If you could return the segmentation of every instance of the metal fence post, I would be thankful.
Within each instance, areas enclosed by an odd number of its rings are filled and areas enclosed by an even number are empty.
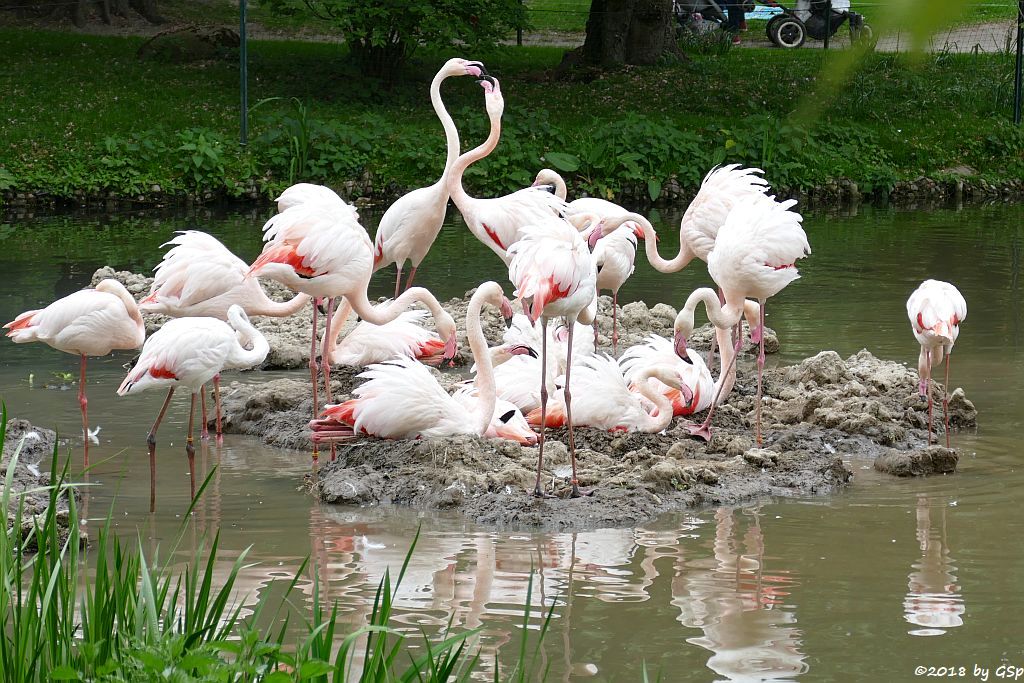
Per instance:
[[[1014,123],[1018,125],[1021,123],[1022,111],[1022,71],[1024,71],[1024,0],[1018,0],[1017,17],[1016,46],[1014,102]]]
[[[831,32],[832,10],[832,4],[831,0],[826,0],[825,7],[826,12],[825,23],[825,33],[823,47],[825,50],[829,49]]]
[[[248,104],[247,79],[247,41],[246,24],[247,0],[240,0],[239,9],[240,65],[240,145],[247,146],[248,130],[247,114]]]

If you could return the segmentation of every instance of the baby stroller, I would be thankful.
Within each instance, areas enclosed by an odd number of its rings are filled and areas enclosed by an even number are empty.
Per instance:
[[[714,0],[673,0],[673,12],[676,20],[680,27],[691,30],[698,34],[721,27],[727,21],[727,14],[724,5]],[[744,0],[743,7],[746,13],[754,10],[754,0]]]
[[[781,12],[770,19],[766,28],[767,36],[776,46],[784,48],[798,48],[803,44],[808,36],[816,40],[822,40],[835,34],[848,19],[851,38],[853,42],[870,39],[872,34],[870,27],[865,23],[863,15],[850,11],[850,0],[796,0],[796,5],[789,9],[775,0],[760,0],[764,5],[780,8]]]

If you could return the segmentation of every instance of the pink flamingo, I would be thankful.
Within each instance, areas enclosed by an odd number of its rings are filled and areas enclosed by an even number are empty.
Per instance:
[[[145,329],[141,314],[133,297],[121,283],[115,280],[108,279],[99,282],[94,289],[84,289],[57,300],[43,309],[24,312],[4,326],[8,336],[16,343],[40,341],[58,350],[80,356],[80,373],[78,399],[82,415],[85,467],[89,466],[88,454],[90,435],[88,427],[86,387],[87,356],[104,356],[116,349],[135,349],[142,345],[145,338]]]
[[[547,321],[551,318],[563,318],[568,326],[564,400],[570,458],[572,466],[571,497],[582,495],[578,485],[571,405],[570,384],[574,322],[591,325],[596,315],[596,268],[586,241],[572,225],[556,217],[548,217],[541,224],[525,226],[522,230],[522,237],[509,248],[509,277],[516,287],[515,297],[530,301],[528,315],[531,321],[541,320],[541,350],[540,431],[537,477],[533,495],[545,496],[540,484],[543,460],[544,428],[548,395],[546,378],[547,350]],[[590,238],[595,242],[601,237],[598,231]]]
[[[967,317],[967,305],[962,295],[954,285],[941,281],[930,279],[925,281],[912,293],[907,302],[907,311],[915,337],[921,346],[919,358],[919,391],[922,398],[927,396],[928,406],[928,444],[932,444],[932,399],[930,390],[931,368],[942,362],[945,354],[945,382],[943,388],[943,402],[946,448],[950,448],[948,405],[949,359],[959,332],[959,325]]]
[[[278,212],[281,213],[292,207],[301,205],[308,206],[318,205],[328,211],[335,211],[355,221],[359,220],[358,211],[354,206],[346,202],[330,188],[322,185],[307,183],[297,183],[285,189],[277,199]]]
[[[214,317],[225,321],[230,305],[239,304],[249,315],[287,317],[301,310],[311,298],[305,294],[299,294],[285,302],[276,302],[267,296],[257,278],[246,277],[249,266],[212,235],[195,230],[179,232],[176,237],[162,246],[172,245],[155,269],[155,275],[149,295],[138,303],[143,312],[178,317]],[[321,186],[309,185],[300,194],[307,197],[307,201],[332,201],[340,206],[345,203],[326,187],[326,194],[310,189]],[[219,375],[213,378],[216,412],[216,440],[222,442],[219,394]],[[201,391],[202,421],[201,438],[208,439],[205,391]],[[293,193],[285,200],[294,200],[297,195]]]
[[[389,439],[433,438],[463,434],[475,434],[493,438],[511,439],[524,444],[533,444],[537,439],[515,406],[497,400],[491,359],[479,316],[485,302],[500,308],[507,317],[511,317],[511,308],[497,283],[487,282],[479,286],[469,302],[466,321],[469,344],[478,369],[475,388],[463,387],[453,397],[446,392],[424,365],[403,356],[372,366],[359,376],[369,380],[354,390],[355,398],[340,404],[326,406],[320,419],[311,421],[314,442],[351,439],[358,433]]]
[[[724,294],[725,303],[721,304],[716,293],[708,288],[700,288],[691,293],[675,321],[676,351],[681,355],[686,352],[686,340],[693,329],[695,307],[703,301],[709,318],[718,329],[729,329],[740,321],[747,296],[757,299],[760,305],[758,326],[763,329],[766,300],[800,277],[794,262],[810,254],[806,235],[801,226],[802,215],[789,209],[797,203],[794,199],[776,203],[773,198],[762,198],[734,207],[717,236],[715,247],[709,255],[709,272]],[[756,443],[762,445],[760,422],[764,341],[762,336],[758,357],[758,385],[756,399]],[[717,395],[703,424],[690,429],[692,434],[710,440],[710,419],[719,399]],[[743,340],[737,338],[734,352],[738,353]]]
[[[423,302],[433,315],[436,328],[445,339],[445,361],[455,356],[457,339],[454,321],[428,290],[420,287],[410,288],[389,304],[373,307],[367,297],[367,289],[373,270],[373,246],[365,230],[354,218],[323,204],[301,204],[287,209],[270,219],[264,227],[265,248],[249,269],[249,275],[262,274],[283,284],[291,289],[319,298],[328,297],[324,338],[330,341],[334,296],[344,296],[349,306],[364,320],[380,326],[395,319],[415,301]],[[310,364],[314,420],[317,416],[316,310],[314,306]],[[326,398],[330,402],[330,355],[328,350],[322,358]],[[314,442],[314,460],[319,456]]]
[[[394,320],[383,325],[375,325],[361,320],[339,343],[338,339],[351,309],[347,302],[336,312],[332,326],[335,338],[328,348],[332,364],[359,367],[384,362],[398,355],[416,359],[427,365],[439,366],[443,358],[445,343],[437,334],[423,327],[427,312],[420,310],[409,310],[402,313]]]
[[[270,348],[265,338],[250,322],[242,307],[236,304],[228,309],[228,322],[210,317],[192,317],[171,319],[146,340],[140,357],[123,381],[117,391],[118,395],[124,396],[154,387],[169,387],[161,409],[147,437],[151,474],[151,488],[150,511],[155,511],[155,467],[156,433],[178,384],[187,388],[192,392],[186,450],[189,463],[192,498],[195,494],[193,423],[197,395],[203,385],[224,370],[249,368],[262,363]],[[251,350],[246,350],[245,345],[251,345]]]
[[[473,163],[485,157],[493,151],[499,141],[504,104],[498,80],[486,75],[480,82],[485,91],[485,104],[490,123],[490,134],[483,144],[459,156],[453,165],[448,180],[448,188],[452,199],[462,214],[467,226],[473,234],[499,256],[506,265],[510,262],[509,247],[521,238],[523,226],[542,223],[548,218],[563,215],[566,203],[552,194],[541,189],[530,187],[501,197],[484,199],[471,197],[464,189],[462,182],[464,172]]]
[[[674,415],[688,415],[700,412],[710,407],[716,388],[710,371],[701,357],[692,349],[687,349],[685,359],[677,356],[673,342],[659,335],[650,334],[643,343],[629,347],[619,360],[626,382],[634,389],[638,388],[640,383],[639,375],[642,370],[656,366],[670,368],[678,374],[682,382],[690,390],[691,398],[687,399],[682,391],[659,380],[654,376],[646,381],[652,385],[670,401]]]
[[[413,266],[405,287],[411,286],[418,267],[436,239],[442,227],[449,197],[448,178],[459,152],[459,135],[453,120],[443,104],[440,91],[442,82],[449,77],[466,75],[478,77],[486,73],[482,63],[453,57],[437,72],[430,86],[430,100],[445,132],[447,151],[446,161],[441,177],[433,185],[411,191],[400,198],[389,207],[381,219],[374,239],[374,272],[394,262],[397,267],[395,297],[399,296],[403,264],[408,258]]]
[[[668,397],[648,380],[656,380],[678,391],[687,404],[693,399],[693,394],[685,379],[677,370],[678,358],[674,359],[671,365],[658,364],[644,368],[634,375],[636,391],[631,391],[628,387],[621,368],[614,358],[604,353],[584,358],[573,368],[576,372],[576,393],[574,423],[611,431],[637,431],[655,433],[666,429],[671,422],[674,412],[672,404]],[[527,415],[528,422],[550,426],[560,426],[566,423],[568,411],[564,410],[564,405],[555,400],[555,405],[547,411],[542,423],[539,409]],[[651,412],[644,403],[643,398],[654,406]]]

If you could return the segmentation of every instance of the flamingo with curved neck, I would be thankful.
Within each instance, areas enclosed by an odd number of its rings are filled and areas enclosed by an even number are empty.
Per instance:
[[[402,196],[389,207],[381,219],[374,241],[374,272],[394,262],[397,267],[395,297],[399,295],[404,261],[411,260],[412,266],[406,286],[411,286],[418,267],[436,239],[442,227],[449,197],[448,178],[459,152],[460,143],[458,131],[441,98],[440,85],[449,77],[467,75],[477,77],[487,74],[482,62],[453,58],[446,62],[433,78],[430,88],[430,100],[444,130],[447,150],[445,166],[440,178],[430,186],[414,190]]]

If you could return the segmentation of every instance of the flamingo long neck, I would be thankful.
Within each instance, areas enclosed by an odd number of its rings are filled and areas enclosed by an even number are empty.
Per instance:
[[[653,377],[671,386],[678,384],[678,378],[674,377],[674,373],[667,373],[664,368],[655,366],[646,368],[637,375],[634,384],[640,394],[652,402],[656,407],[656,415],[648,413],[644,424],[638,425],[641,431],[649,433],[657,433],[667,428],[671,422],[673,415],[672,405],[668,398],[646,380]]]
[[[447,149],[446,161],[444,170],[437,184],[441,186],[441,190],[447,194],[447,181],[454,163],[459,155],[460,143],[458,131],[454,122],[443,102],[440,91],[441,85],[448,76],[442,70],[435,75],[430,88],[430,97],[434,110],[440,121],[445,133]]]
[[[641,226],[644,237],[644,249],[649,263],[658,271],[664,273],[677,272],[686,266],[695,256],[684,241],[680,238],[680,245],[678,254],[670,260],[665,259],[658,253],[656,232],[648,220],[641,215],[634,213],[628,213],[607,223],[606,235],[612,230],[619,227],[623,222],[632,221]]]
[[[490,294],[480,287],[468,303],[466,323],[468,342],[477,368],[475,383],[477,390],[478,434],[482,435],[487,432],[494,414],[496,403],[496,389],[492,359],[481,324],[481,312],[484,300]]]
[[[493,112],[487,111],[490,122],[490,131],[486,140],[479,146],[466,152],[457,158],[450,169],[447,181],[448,190],[452,199],[461,211],[465,212],[474,198],[468,195],[463,186],[462,181],[465,170],[472,164],[490,154],[495,148],[500,137],[502,109]]]
[[[737,372],[735,360],[736,352],[731,337],[731,331],[716,326],[715,331],[716,338],[720,353],[720,373],[715,383],[712,395],[718,397],[717,404],[721,405],[730,394],[736,380]]]
[[[120,282],[111,281],[117,283],[114,285],[106,285],[101,288],[97,287],[100,290],[116,296],[122,301],[127,313],[140,331],[141,329],[144,337],[145,325],[138,304],[134,298]]]
[[[408,289],[396,299],[388,303],[374,306],[368,300],[365,288],[358,288],[354,291],[345,295],[346,301],[351,305],[351,309],[364,320],[376,325],[383,325],[394,320],[415,302],[423,303],[430,310],[436,325],[441,317],[447,315],[437,300],[427,289],[420,287],[415,287]]]
[[[555,187],[555,194],[564,201],[567,199],[567,186],[565,181],[562,176],[558,174],[554,174],[553,179],[553,183]]]
[[[345,324],[350,316],[353,309],[348,296],[342,298],[342,303],[335,311],[331,320],[332,339],[330,348],[332,353],[339,344],[341,333]],[[321,339],[321,344],[326,343],[326,339]]]
[[[693,291],[688,298],[683,308],[677,316],[677,321],[683,321],[687,329],[692,331],[694,324],[694,313],[697,306],[701,302],[705,303],[706,312],[709,319],[716,328],[728,329],[734,326],[739,320],[743,312],[743,307],[735,305],[727,299],[724,307],[719,301],[717,293],[712,289],[704,287]]]
[[[229,310],[229,323],[235,330],[241,333],[244,339],[252,344],[252,349],[247,351],[240,342],[233,350],[230,357],[231,364],[243,367],[247,367],[259,364],[265,359],[269,351],[269,343],[263,334],[253,326],[245,315],[237,315],[234,310]]]
[[[259,291],[256,297],[260,300],[255,304],[246,306],[247,313],[251,315],[263,315],[275,317],[287,317],[299,311],[312,298],[307,294],[301,293],[284,302],[275,301],[268,296],[256,279],[251,279]]]

